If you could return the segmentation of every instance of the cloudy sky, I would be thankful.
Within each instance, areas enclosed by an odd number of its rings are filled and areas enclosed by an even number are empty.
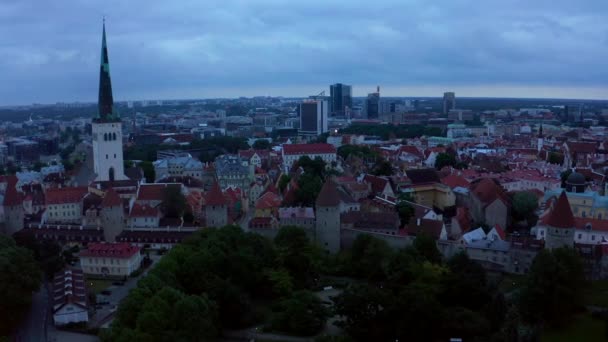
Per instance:
[[[389,0],[360,1],[356,0],[173,0],[52,0],[0,0],[0,105],[96,100],[102,17],[106,16],[111,70],[116,99],[196,98],[265,95],[304,96],[326,90],[329,84],[337,82],[352,84],[355,95],[364,95],[380,84],[383,94],[391,96],[439,96],[444,90],[455,90],[458,96],[478,96],[608,98],[608,0]]]

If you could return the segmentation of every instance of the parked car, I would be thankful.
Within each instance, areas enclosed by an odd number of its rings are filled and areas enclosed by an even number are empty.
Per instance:
[[[109,290],[104,290],[100,292],[102,293],[100,294],[107,296],[111,295],[113,293]]]

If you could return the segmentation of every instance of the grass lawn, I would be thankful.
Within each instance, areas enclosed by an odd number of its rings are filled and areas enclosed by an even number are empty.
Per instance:
[[[590,314],[581,314],[574,319],[571,324],[558,330],[549,330],[544,333],[541,339],[541,342],[565,342],[582,341],[587,342],[606,341],[605,334],[605,323],[601,320],[592,318]]]
[[[113,284],[111,280],[101,279],[86,279],[86,287],[87,286],[89,291],[94,293],[97,294],[106,289]]]
[[[604,280],[600,281],[593,281],[588,285],[588,289],[585,293],[585,297],[584,297],[586,305],[591,305],[595,306],[608,307],[608,280]]]

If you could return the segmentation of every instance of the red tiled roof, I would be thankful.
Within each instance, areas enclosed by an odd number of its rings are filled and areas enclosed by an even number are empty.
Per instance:
[[[89,257],[104,257],[125,258],[129,258],[131,257],[140,251],[140,247],[135,246],[128,243],[89,243],[86,250],[81,251],[80,256]]]
[[[160,214],[158,208],[150,206],[150,205],[143,204],[143,205],[136,202],[131,209],[130,216],[131,217],[156,217]]]
[[[575,226],[575,222],[568,199],[566,194],[563,190],[556,203],[550,208],[548,213],[542,218],[542,222],[546,225],[557,228],[571,228]]]
[[[313,144],[283,144],[283,150],[284,154],[297,154],[295,155],[302,154],[334,154],[337,152],[336,147],[330,144],[320,143]]]
[[[178,187],[181,189],[181,183],[160,183],[158,184],[144,184],[140,185],[139,190],[137,196],[137,200],[142,200],[155,201],[153,200],[162,201],[164,198],[164,192],[165,188],[170,187]]]
[[[7,185],[4,201],[4,205],[7,206],[14,206],[21,205],[23,201],[23,194],[16,189],[16,178],[15,176],[14,182],[10,179],[8,180]]]
[[[460,187],[468,188],[470,184],[464,177],[455,174],[451,174],[441,179],[441,182],[446,185],[453,189],[453,188]]]
[[[256,201],[255,208],[258,209],[271,209],[280,207],[281,203],[281,199],[276,193],[270,192],[266,192]]]
[[[497,223],[494,227],[494,229],[501,239],[504,240],[506,239],[506,234],[502,227],[498,224]]]
[[[206,195],[205,193],[205,204],[208,205],[213,205],[218,206],[227,205],[226,201],[218,183],[216,182],[215,182],[210,190]]]
[[[375,193],[379,193],[383,192],[387,184],[390,186],[389,180],[384,178],[368,174],[366,174],[363,179],[364,182],[369,183],[371,184],[372,190]]]
[[[576,229],[586,229],[588,225],[590,225],[592,230],[597,231],[608,231],[608,220],[602,219],[585,218],[581,218],[575,217],[574,220]]]
[[[338,192],[337,187],[334,181],[330,179],[325,182],[316,200],[316,206],[330,207],[334,206],[338,206],[340,203],[340,196]]]
[[[497,198],[501,198],[504,193],[504,189],[499,185],[492,179],[488,178],[484,178],[479,181],[472,184],[471,189],[472,191],[482,203],[487,204],[492,203]]]
[[[112,188],[110,188],[105,194],[102,201],[102,207],[104,207],[109,208],[107,207],[121,206],[122,204],[122,200],[116,191]]]
[[[596,152],[597,146],[596,142],[591,142],[571,141],[566,142],[566,143],[570,152],[575,153],[573,152],[580,153],[592,153]]]
[[[52,188],[47,190],[46,195],[46,204],[49,205],[55,204],[74,203],[81,201],[88,191],[88,187],[68,187],[66,188]]]

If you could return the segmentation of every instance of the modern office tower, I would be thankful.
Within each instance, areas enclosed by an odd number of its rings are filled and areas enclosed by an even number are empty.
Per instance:
[[[317,99],[304,100],[299,106],[300,126],[299,134],[305,136],[316,136],[328,131],[328,101]]]
[[[445,92],[443,95],[443,115],[447,115],[450,110],[455,109],[456,109],[456,104],[455,93],[453,92]]]
[[[377,119],[379,118],[380,110],[380,88],[378,85],[376,93],[369,93],[365,102],[365,110],[367,119]]]
[[[345,115],[348,109],[352,109],[352,86],[343,84],[337,83],[330,86],[330,93],[329,112],[333,115]]]

